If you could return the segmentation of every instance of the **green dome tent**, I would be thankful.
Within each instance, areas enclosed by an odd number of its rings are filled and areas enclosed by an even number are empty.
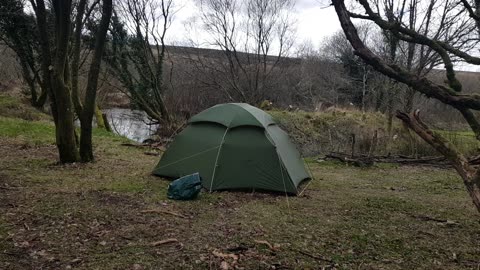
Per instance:
[[[186,128],[179,133],[163,155],[160,161],[153,171],[155,175],[167,177],[179,177],[197,172],[199,172],[202,179],[202,185],[210,191],[216,190],[239,189],[253,189],[286,192],[292,194],[298,194],[298,185],[309,176],[299,153],[286,134],[274,121],[270,115],[259,109],[250,105],[242,103],[231,103],[227,104],[219,104],[201,112],[190,119]]]

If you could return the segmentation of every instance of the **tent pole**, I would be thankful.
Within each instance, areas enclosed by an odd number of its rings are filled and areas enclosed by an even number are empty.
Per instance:
[[[303,190],[297,195],[300,196],[301,196],[310,184],[311,182],[315,180],[315,179],[311,170],[310,166],[307,161],[304,160],[304,162],[306,165],[308,169],[310,176],[311,179],[310,180],[308,184],[306,185],[305,186]]]
[[[287,204],[289,215],[290,217],[291,215],[290,206],[288,197],[288,193],[287,193],[285,180],[283,172],[283,167],[284,169],[283,163],[278,152],[279,151],[276,151],[279,163],[279,165],[281,173],[283,183],[284,187],[284,190],[286,198]],[[285,169],[286,171],[286,168]]]
[[[210,188],[209,192],[212,192],[213,183],[215,176],[217,165],[219,157],[222,147],[224,143],[225,137],[229,129],[230,128],[226,128],[225,132],[222,138],[222,140],[219,146],[217,153],[213,170],[211,182]]]

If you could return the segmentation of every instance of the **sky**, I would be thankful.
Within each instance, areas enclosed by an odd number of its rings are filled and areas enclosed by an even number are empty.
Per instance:
[[[300,45],[306,42],[310,42],[314,47],[318,48],[322,42],[322,40],[340,29],[340,25],[333,7],[329,5],[330,0],[295,0],[295,9],[290,14],[296,22],[296,44]],[[167,39],[169,43],[181,43],[189,38],[190,32],[186,29],[185,24],[191,21],[195,16],[198,9],[194,0],[183,0],[179,1],[175,1],[177,10],[171,26],[167,34]],[[195,28],[201,33],[201,25]]]

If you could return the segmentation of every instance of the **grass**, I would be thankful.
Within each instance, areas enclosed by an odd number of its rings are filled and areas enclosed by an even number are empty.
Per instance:
[[[17,97],[13,95],[5,94],[0,94],[0,116],[11,117],[18,118],[26,120],[50,120],[49,116],[32,107],[28,102],[28,100]]]
[[[21,119],[4,117],[0,115],[0,126],[2,127],[0,130],[0,136],[4,137],[13,138],[17,139],[18,141],[29,142],[34,145],[49,144],[54,144],[54,128],[53,124],[45,122],[33,122]]]
[[[202,193],[197,200],[183,202],[167,200],[165,196],[168,182],[149,174],[159,158],[143,154],[145,150],[120,145],[126,139],[97,130],[94,137],[96,162],[88,164],[57,165],[52,125],[44,121],[31,122],[15,118],[0,117],[0,239],[0,269],[219,269],[222,260],[241,269],[386,269],[478,269],[480,265],[480,220],[458,176],[452,170],[423,167],[406,167],[380,164],[373,168],[362,169],[331,162],[316,163],[313,158],[307,161],[315,177],[302,197],[238,192]],[[142,213],[141,210],[158,208],[181,215],[185,218],[167,214]],[[179,242],[155,246],[150,243],[174,237]],[[239,260],[219,257],[218,252],[225,254],[237,253]],[[266,241],[276,247],[273,251],[265,244],[255,241]]]
[[[364,112],[353,110],[333,110],[324,112],[303,112],[271,111],[269,112],[289,134],[299,147],[302,153],[306,156],[325,154],[333,152],[351,153],[352,141],[352,134],[355,134],[355,154],[367,154],[371,152],[378,155],[384,155],[431,156],[439,155],[432,147],[423,141],[415,134],[407,129],[395,117],[391,132],[388,131],[388,121],[382,113]],[[438,131],[448,140],[467,156],[476,155],[480,144],[475,138],[472,132],[464,131]]]

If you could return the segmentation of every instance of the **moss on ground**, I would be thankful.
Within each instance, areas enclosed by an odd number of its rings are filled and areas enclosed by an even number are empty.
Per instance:
[[[202,193],[197,200],[184,202],[166,200],[165,194],[169,182],[149,174],[159,158],[144,154],[144,149],[122,146],[126,139],[96,130],[94,139],[97,162],[88,164],[57,165],[56,149],[53,143],[53,126],[46,122],[31,122],[2,116],[0,120],[0,248],[0,269],[132,269],[218,269],[222,261],[246,269],[318,269],[323,267],[334,269],[478,269],[480,262],[480,227],[479,218],[458,176],[452,170],[423,167],[383,166],[361,169],[330,162],[317,163],[313,159],[307,160],[315,178],[308,187],[304,196],[287,198],[283,195],[235,192]],[[178,242],[154,246],[153,242],[174,237]],[[218,252],[226,254],[235,253],[240,259],[222,258]],[[163,209],[165,213],[141,213],[147,209]],[[273,250],[259,241],[266,241],[276,247]]]

